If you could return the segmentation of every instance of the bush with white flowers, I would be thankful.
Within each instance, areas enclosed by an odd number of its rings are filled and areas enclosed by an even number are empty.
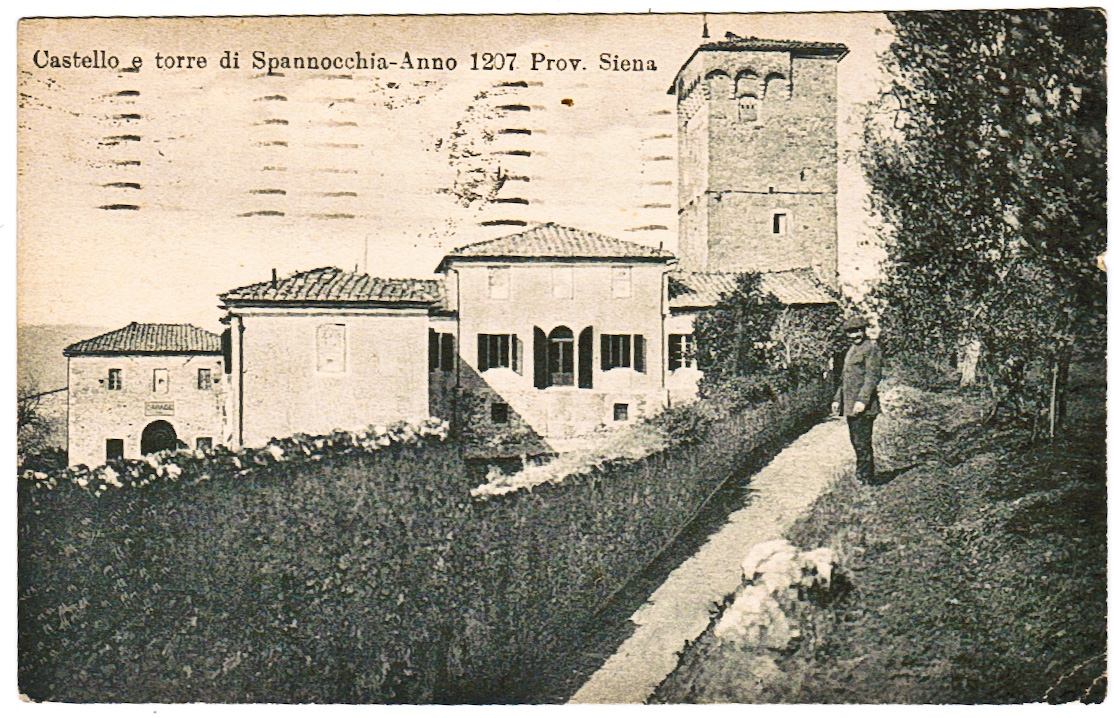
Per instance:
[[[803,552],[782,538],[754,545],[742,564],[744,580],[736,591],[734,599],[716,624],[714,632],[717,637],[746,648],[767,648],[780,651],[786,650],[801,636],[799,621],[794,618],[796,604],[813,590],[830,590],[833,572],[838,563],[838,557],[830,547]]]
[[[335,430],[327,435],[313,436],[298,434],[281,439],[272,439],[262,448],[247,448],[234,452],[223,446],[194,450],[182,448],[149,454],[142,459],[120,459],[92,469],[84,465],[47,471],[38,470],[29,463],[21,468],[19,477],[47,490],[55,489],[60,481],[71,482],[99,497],[106,492],[130,487],[141,488],[154,482],[205,481],[217,473],[247,475],[257,468],[283,462],[315,462],[337,454],[372,453],[394,445],[416,445],[444,442],[449,436],[449,423],[439,418],[427,418],[415,424],[399,421],[386,425],[372,425],[357,431]]]

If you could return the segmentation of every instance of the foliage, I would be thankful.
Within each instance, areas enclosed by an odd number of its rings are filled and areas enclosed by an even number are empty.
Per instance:
[[[395,426],[396,442],[374,431],[277,440],[251,453],[163,454],[143,468],[137,462],[39,477],[32,472],[19,482],[19,686],[34,700],[135,702],[484,702],[520,700],[529,694],[534,669],[584,637],[598,608],[673,539],[723,479],[735,472],[737,456],[788,432],[828,402],[827,382],[817,382],[708,426],[706,441],[662,451],[638,461],[614,461],[566,480],[480,501],[469,498],[468,471],[456,445]]]
[[[717,383],[701,382],[702,400],[670,406],[648,420],[663,431],[671,446],[705,441],[713,424],[734,418],[750,409],[776,400],[803,386],[817,384],[823,373],[817,364],[791,365],[784,370],[741,376],[724,377]]]
[[[734,290],[716,305],[698,315],[694,323],[697,364],[704,373],[702,381],[713,384],[726,377],[758,372],[770,365],[773,349],[770,340],[770,331],[784,307],[776,298],[761,288],[761,274],[754,272],[741,274]]]
[[[1106,244],[1106,30],[1102,11],[1082,9],[890,13],[896,36],[887,61],[893,82],[865,128],[864,163],[874,207],[884,222],[888,256],[879,290],[898,349],[905,353],[951,349],[972,340],[980,341],[991,381],[1010,359],[1030,367],[1046,361],[1065,374],[1075,336],[1086,330],[1095,312],[1105,312],[1105,278],[1094,262]]]
[[[778,314],[770,329],[769,338],[772,345],[771,365],[777,369],[788,369],[795,366],[810,365],[825,367],[836,352],[840,315],[838,307],[834,305],[809,307],[787,307]]]
[[[33,381],[19,387],[17,394],[17,440],[20,452],[32,452],[45,448],[44,444],[49,428],[49,423],[42,410],[42,400],[43,394],[39,390],[37,382]]]

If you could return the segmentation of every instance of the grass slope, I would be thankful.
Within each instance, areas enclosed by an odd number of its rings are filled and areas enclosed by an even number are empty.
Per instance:
[[[1106,692],[1106,574],[1105,377],[1099,365],[1077,373],[1069,399],[1068,435],[1055,445],[1029,444],[1027,431],[985,428],[979,419],[986,400],[974,394],[926,393],[904,386],[891,387],[885,394],[887,415],[879,424],[876,443],[885,484],[865,487],[846,476],[786,536],[800,548],[835,547],[844,558],[848,582],[829,605],[811,607],[801,642],[786,654],[738,650],[707,632],[683,656],[680,666],[659,688],[654,702],[937,703],[1101,702]]]

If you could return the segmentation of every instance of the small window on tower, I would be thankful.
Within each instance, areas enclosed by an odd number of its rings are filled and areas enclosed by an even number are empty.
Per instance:
[[[759,100],[755,95],[744,95],[739,99],[738,112],[739,121],[746,122],[753,122],[758,120],[760,111]]]
[[[776,235],[785,235],[789,234],[789,217],[788,213],[773,213],[772,233]]]

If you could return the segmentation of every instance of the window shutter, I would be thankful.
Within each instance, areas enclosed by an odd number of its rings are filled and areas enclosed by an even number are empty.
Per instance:
[[[634,335],[634,349],[633,366],[636,372],[646,373],[645,360],[645,341],[643,335]]]
[[[592,327],[587,327],[579,334],[578,355],[578,388],[589,389],[593,388],[593,331]]]
[[[446,333],[440,335],[441,341],[441,348],[440,367],[442,371],[447,373],[452,372],[455,366],[455,347],[454,349],[455,338],[453,334]]]
[[[548,374],[547,370],[548,358],[547,343],[548,345],[547,337],[544,331],[537,327],[534,328],[533,366],[534,372],[534,387],[541,389],[545,388],[548,384],[547,380]]]
[[[477,365],[479,373],[485,371],[489,368],[488,359],[488,341],[489,335],[485,334],[479,334],[477,339],[478,351],[478,360]]]
[[[606,371],[612,368],[611,354],[612,344],[612,335],[601,334],[601,370]]]
[[[223,331],[221,335],[221,345],[224,373],[231,374],[232,370],[232,336],[231,327]]]
[[[522,373],[523,355],[523,348],[521,340],[516,335],[512,335],[512,368],[515,372],[521,375]]]
[[[682,363],[682,350],[681,341],[682,335],[676,334],[670,334],[668,338],[668,366],[670,370],[675,370],[681,367]]]
[[[428,347],[428,369],[431,373],[439,368],[440,345],[438,333],[431,328],[428,333],[429,338]]]

